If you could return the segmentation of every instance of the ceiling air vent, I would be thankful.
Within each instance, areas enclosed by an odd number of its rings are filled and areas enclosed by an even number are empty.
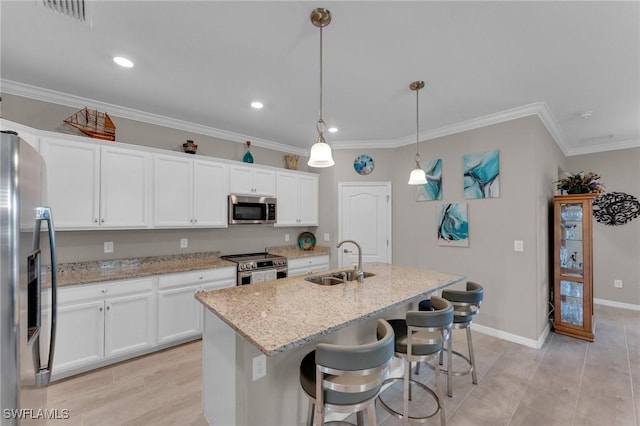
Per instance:
[[[60,13],[71,18],[84,22],[86,21],[87,15],[85,0],[42,0],[45,7],[49,9]]]

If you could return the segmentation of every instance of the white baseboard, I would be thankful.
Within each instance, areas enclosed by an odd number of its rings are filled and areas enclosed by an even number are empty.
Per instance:
[[[602,299],[594,298],[594,303],[597,304],[613,307],[631,310],[636,311],[640,311],[640,305],[631,304],[627,303]]]
[[[536,349],[541,348],[550,331],[550,325],[548,322],[540,337],[536,340],[527,338],[517,335],[492,328],[473,323],[471,327],[473,331],[476,331],[488,335]]]

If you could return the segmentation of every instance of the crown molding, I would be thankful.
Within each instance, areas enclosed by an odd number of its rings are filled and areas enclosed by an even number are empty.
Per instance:
[[[566,156],[571,156],[588,154],[601,152],[605,152],[623,149],[634,148],[640,147],[640,140],[635,140],[632,139],[628,140],[621,141],[604,144],[600,144],[596,146],[591,146],[574,148],[570,149]]]
[[[566,146],[565,139],[551,111],[545,102],[537,102],[506,110],[485,116],[472,119],[420,133],[418,139],[421,141],[426,141],[493,125],[533,115],[537,115],[556,143],[565,155],[568,155],[568,150]],[[414,137],[404,137],[395,140],[375,141],[340,141],[334,142],[334,149],[383,148],[397,148],[415,143]]]
[[[77,96],[8,80],[0,79],[0,91],[10,94],[81,109],[86,106],[107,111],[115,116],[123,118],[194,133],[244,144],[248,139],[255,146],[307,157],[309,150],[264,139],[189,122]],[[628,140],[602,145],[573,148],[568,147],[564,136],[549,106],[544,102],[536,102],[453,124],[419,133],[419,141],[426,141],[534,115],[538,116],[544,126],[565,156],[580,155],[629,148],[640,147],[640,140]],[[415,143],[414,137],[410,136],[396,139],[385,140],[347,141],[331,141],[332,148],[337,150],[354,149],[398,148]]]
[[[160,126],[171,128],[244,144],[248,139],[255,146],[303,156],[309,156],[309,150],[251,136],[219,129],[186,121],[163,116],[129,108],[77,96],[8,80],[1,79],[0,88],[2,92],[14,95],[76,108],[83,108],[89,106],[100,110],[107,111],[114,116]]]

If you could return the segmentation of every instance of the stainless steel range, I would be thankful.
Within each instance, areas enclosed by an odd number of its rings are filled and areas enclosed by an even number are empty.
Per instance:
[[[264,252],[262,253],[239,254],[220,256],[224,259],[237,263],[237,285],[243,285],[283,278],[286,278],[288,273],[288,266],[286,257],[271,254]]]

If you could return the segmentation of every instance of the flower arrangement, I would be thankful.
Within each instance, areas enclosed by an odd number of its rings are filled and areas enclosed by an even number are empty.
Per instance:
[[[572,174],[566,172],[566,177],[557,181],[556,186],[557,189],[566,191],[566,193],[571,194],[596,193],[600,193],[604,192],[604,186],[599,181],[600,177],[597,173],[591,172],[586,173],[582,172]]]

